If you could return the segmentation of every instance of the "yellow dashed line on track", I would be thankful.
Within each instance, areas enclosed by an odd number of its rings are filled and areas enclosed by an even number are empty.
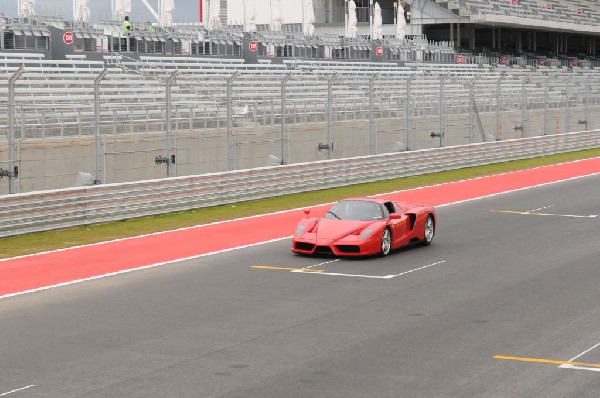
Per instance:
[[[581,362],[565,361],[536,358],[517,357],[496,355],[492,358],[496,359],[509,360],[527,362],[542,363],[546,363],[558,365],[571,365],[576,366],[589,367],[600,368],[600,364],[586,363]]]

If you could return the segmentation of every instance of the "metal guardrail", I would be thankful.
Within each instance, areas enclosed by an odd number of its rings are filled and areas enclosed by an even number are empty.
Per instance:
[[[600,130],[433,149],[332,160],[235,171],[202,175],[83,187],[0,196],[0,237],[113,221],[219,205],[309,191],[443,171],[600,147]]]

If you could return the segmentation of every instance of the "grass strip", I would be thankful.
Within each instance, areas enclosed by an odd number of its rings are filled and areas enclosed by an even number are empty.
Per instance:
[[[454,170],[412,177],[408,177],[344,187],[282,196],[227,205],[204,208],[188,211],[100,224],[36,233],[4,238],[0,238],[0,258],[7,258],[58,249],[153,233],[221,221],[332,202],[351,196],[365,196],[485,176],[600,156],[600,148],[477,167]]]

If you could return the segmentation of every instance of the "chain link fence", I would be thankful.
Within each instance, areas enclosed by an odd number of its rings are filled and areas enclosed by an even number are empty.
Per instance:
[[[132,68],[112,64],[108,69],[92,68],[51,69],[44,71],[26,67],[16,72],[0,72],[0,146],[0,194],[27,192],[101,183],[114,183],[278,165],[529,137],[600,128],[600,80],[592,70],[548,69],[545,73],[526,68],[489,69],[480,67],[431,70],[409,69],[371,71],[357,66],[353,71],[280,67],[237,71],[213,66],[210,70],[165,70],[158,67]]]

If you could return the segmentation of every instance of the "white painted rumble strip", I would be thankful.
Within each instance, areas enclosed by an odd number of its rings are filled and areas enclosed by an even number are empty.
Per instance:
[[[35,387],[35,385],[30,385],[28,386],[27,386],[10,391],[3,393],[0,394],[0,397],[9,395],[10,394],[27,389],[32,388],[30,387]]]
[[[443,260],[443,261],[436,262],[425,266],[413,269],[403,272],[399,274],[391,275],[380,276],[372,275],[348,274],[340,273],[331,273],[321,272],[317,273],[313,272],[308,272],[301,269],[292,271],[291,272],[297,273],[301,273],[319,275],[337,276],[352,277],[356,277],[372,279],[391,279],[405,275],[410,273],[428,268],[445,263],[447,261]]]
[[[600,368],[594,368],[578,366],[566,364],[564,364],[559,366],[559,368],[564,368],[582,370],[595,371],[600,372]],[[577,359],[590,352],[599,347],[600,347],[600,343],[599,343],[586,350],[574,357],[569,360],[568,362],[573,362]]]

